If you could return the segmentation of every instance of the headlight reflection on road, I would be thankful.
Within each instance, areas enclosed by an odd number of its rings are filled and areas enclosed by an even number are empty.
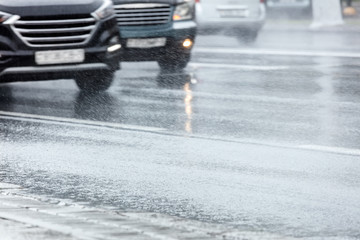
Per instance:
[[[185,111],[187,118],[185,124],[185,131],[188,133],[192,133],[192,112],[193,114],[192,107],[192,101],[193,97],[192,92],[190,86],[190,82],[187,82],[184,86],[184,90],[186,94],[184,99],[185,107]]]

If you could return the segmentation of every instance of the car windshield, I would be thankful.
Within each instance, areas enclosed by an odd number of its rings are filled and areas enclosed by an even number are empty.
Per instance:
[[[61,240],[76,239],[305,239],[360,239],[360,0],[68,0],[0,0],[0,240],[37,239]]]

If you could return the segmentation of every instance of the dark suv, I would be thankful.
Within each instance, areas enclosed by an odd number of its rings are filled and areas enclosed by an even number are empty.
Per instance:
[[[11,0],[0,0],[0,83],[5,82],[67,78],[75,79],[79,89],[97,91],[105,90],[112,84],[114,72],[119,68],[120,41],[118,29],[116,20],[114,16],[113,5],[110,0],[53,0],[49,1],[39,0]]]
[[[197,27],[195,20],[195,0],[113,0],[115,6],[115,10],[121,36],[122,47],[121,61],[157,61],[159,65],[162,69],[169,70],[181,69],[185,67],[190,60],[191,52],[196,33]]]

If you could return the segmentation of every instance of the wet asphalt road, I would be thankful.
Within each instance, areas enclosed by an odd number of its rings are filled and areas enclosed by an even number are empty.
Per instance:
[[[192,62],[183,73],[161,73],[155,63],[124,63],[111,89],[107,92],[95,95],[80,93],[73,82],[68,80],[32,83],[15,83],[0,86],[0,180],[25,186],[35,193],[70,199],[88,204],[126,209],[130,211],[154,211],[204,221],[220,223],[246,230],[271,232],[298,237],[317,237],[360,238],[360,176],[360,105],[360,56],[355,56],[360,50],[356,43],[360,36],[355,34],[309,33],[305,34],[263,31],[255,45],[246,48],[235,39],[221,36],[199,37]],[[297,41],[290,41],[295,35]]]

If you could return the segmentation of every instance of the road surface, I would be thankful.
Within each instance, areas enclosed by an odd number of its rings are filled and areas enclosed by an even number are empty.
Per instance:
[[[72,80],[4,84],[0,88],[0,181],[21,185],[34,194],[69,200],[88,206],[117,209],[128,212],[152,212],[220,225],[239,230],[313,239],[360,239],[360,146],[360,81],[360,50],[356,43],[359,35],[352,33],[332,33],[278,31],[263,31],[255,45],[245,47],[235,39],[222,36],[200,36],[194,49],[193,59],[185,71],[176,73],[160,73],[156,63],[123,63],[109,92],[92,95],[79,92]]]

